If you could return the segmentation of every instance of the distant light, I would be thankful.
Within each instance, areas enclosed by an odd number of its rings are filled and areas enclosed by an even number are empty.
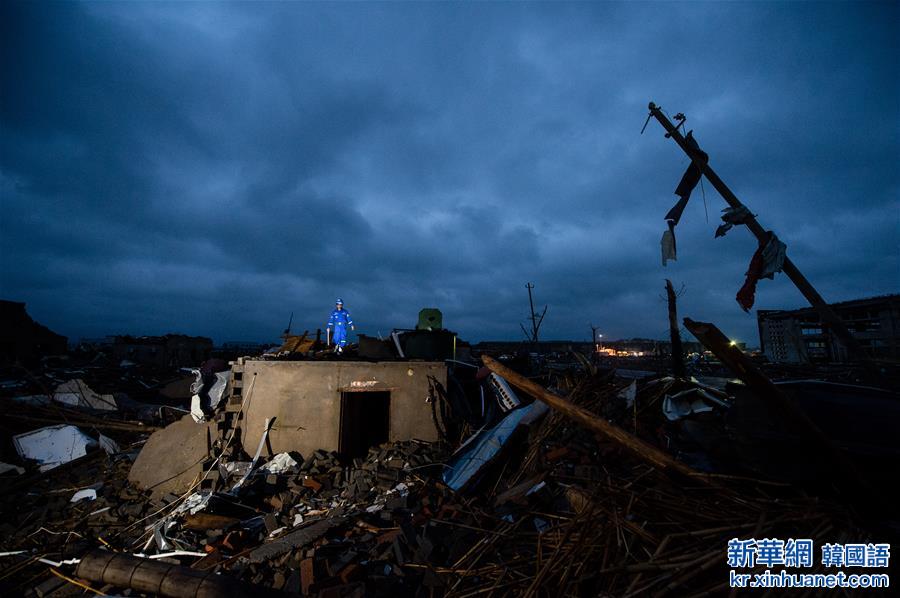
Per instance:
[[[731,345],[729,346],[735,346],[737,345],[737,341],[733,340],[731,340],[729,344]]]

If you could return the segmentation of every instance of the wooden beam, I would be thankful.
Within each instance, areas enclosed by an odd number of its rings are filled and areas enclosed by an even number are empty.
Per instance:
[[[587,428],[616,443],[639,459],[666,473],[697,480],[709,485],[713,484],[705,475],[678,461],[663,451],[583,408],[568,401],[515,372],[485,354],[481,359],[486,367],[529,395],[541,401],[562,414]]]
[[[76,415],[70,415],[64,421],[59,418],[29,416],[17,413],[6,413],[4,417],[27,421],[59,425],[60,424],[66,424],[88,428],[96,428],[99,430],[111,430],[131,432],[150,433],[163,429],[162,427],[134,423],[110,421],[88,417],[82,419]]]

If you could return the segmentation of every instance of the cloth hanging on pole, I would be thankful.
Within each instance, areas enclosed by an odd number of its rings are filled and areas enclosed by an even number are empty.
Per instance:
[[[786,245],[778,239],[772,231],[767,231],[765,240],[761,241],[756,251],[752,257],[746,275],[746,279],[743,285],[736,295],[736,299],[746,313],[752,308],[755,301],[755,292],[758,281],[762,278],[773,279],[776,272],[782,271],[784,260],[786,256]]]
[[[775,234],[770,232],[771,238],[764,248],[762,253],[763,265],[763,269],[761,274],[761,278],[774,279],[774,274],[782,271],[785,258],[786,258],[786,244],[780,241]]]
[[[690,197],[690,191],[688,194],[681,197],[677,203],[667,213],[664,218],[665,220],[670,221],[677,225]]]
[[[723,237],[733,226],[740,224],[744,224],[751,215],[750,211],[742,205],[737,208],[727,207],[723,209],[721,218],[724,224],[718,226],[715,233],[715,238]]]
[[[667,265],[667,260],[677,261],[676,242],[674,231],[674,222],[670,220],[668,223],[669,228],[664,232],[661,241],[662,263],[664,267]]]
[[[681,198],[666,215],[663,219],[673,221],[676,226],[679,222],[682,214],[687,204],[692,192],[699,182],[701,178],[703,169],[701,163],[704,167],[708,160],[708,154],[701,150],[698,144],[692,135],[690,130],[684,138],[688,146],[688,153],[692,161],[683,175],[681,180],[676,188],[675,193]]]

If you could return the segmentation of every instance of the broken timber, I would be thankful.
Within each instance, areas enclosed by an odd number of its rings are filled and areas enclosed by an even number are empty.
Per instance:
[[[786,255],[783,264],[783,271],[795,285],[818,313],[824,323],[830,326],[850,353],[862,361],[871,363],[869,357],[853,336],[840,318],[825,301],[813,286]],[[649,102],[650,113],[665,129],[668,137],[673,138],[679,146],[698,167],[714,187],[731,207],[736,209],[744,206],[740,201],[705,161],[695,159],[684,137],[655,103]],[[767,238],[766,232],[751,213],[743,223],[762,244]]]
[[[732,345],[730,341],[714,324],[694,321],[689,318],[684,318],[684,325],[705,347],[711,351],[745,383],[756,396],[786,416],[796,427],[798,431],[817,443],[823,451],[843,473],[843,486],[849,495],[860,497],[872,497],[873,490],[854,465],[846,456],[787,395],[762,373],[738,347]]]
[[[713,485],[707,476],[674,459],[666,453],[585,409],[566,400],[504,366],[485,354],[482,359],[485,366],[498,375],[504,378],[513,385],[571,419],[591,430],[616,443],[655,468],[667,473],[698,480],[706,484]]]
[[[666,278],[666,286],[671,344],[671,353],[673,373],[676,378],[686,378],[686,373],[682,345],[677,320],[676,294],[670,280]]]
[[[346,522],[347,516],[315,521],[309,525],[288,533],[281,537],[263,545],[252,551],[249,556],[250,561],[256,563],[281,555],[295,548],[302,547],[316,540],[333,528]]]

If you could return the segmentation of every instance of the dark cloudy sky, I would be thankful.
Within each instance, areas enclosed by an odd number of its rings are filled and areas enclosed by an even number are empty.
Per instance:
[[[274,339],[295,311],[294,329],[322,327],[335,297],[343,297],[364,334],[413,325],[420,307],[439,306],[446,325],[468,339],[520,338],[527,311],[526,281],[534,282],[538,305],[549,304],[543,337],[588,339],[590,320],[608,338],[665,335],[664,277],[685,286],[680,315],[718,323],[727,334],[757,344],[755,313],[745,315],[734,300],[756,242],[744,228],[713,240],[723,202],[709,184],[695,193],[677,230],[679,261],[662,268],[659,243],[675,186],[689,161],[654,121],[639,135],[651,99],[671,113],[683,112],[718,173],[753,211],[788,244],[788,253],[829,301],[900,291],[900,120],[898,3],[622,3],[570,4],[74,3],[3,3],[0,9],[0,297],[27,302],[32,316],[69,337],[176,332],[211,335],[216,341]],[[805,302],[783,274],[759,286],[757,308],[793,308]]]

